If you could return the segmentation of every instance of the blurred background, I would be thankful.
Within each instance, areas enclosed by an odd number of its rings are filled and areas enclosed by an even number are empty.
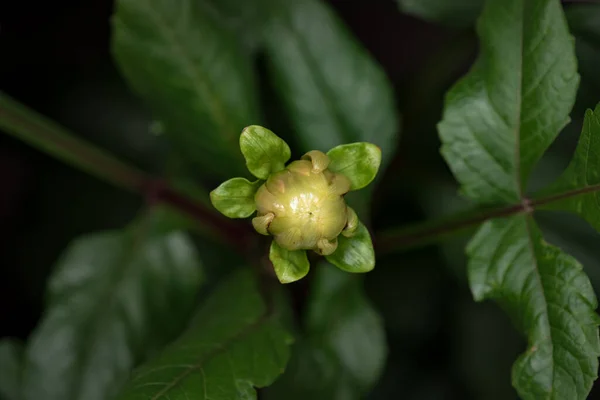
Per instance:
[[[390,351],[385,371],[368,399],[451,400],[504,400],[517,398],[510,384],[510,366],[526,345],[507,317],[494,303],[473,303],[467,284],[463,251],[468,235],[434,246],[378,257],[378,267],[365,277],[365,289],[375,308],[383,317]],[[0,3],[0,89],[92,142],[151,172],[159,173],[165,165],[168,147],[164,138],[156,132],[149,113],[124,83],[108,52],[113,1],[60,2],[7,0]],[[393,0],[358,1],[328,0],[329,4],[383,68],[393,85],[403,128],[395,156],[377,186],[372,207],[372,226],[377,231],[448,214],[467,206],[456,195],[456,185],[438,152],[439,142],[435,127],[441,116],[444,92],[468,69],[477,53],[476,37],[468,16],[469,9],[441,24],[409,14],[418,14],[419,2],[407,1],[404,13]],[[125,226],[135,215],[143,200],[69,167],[8,136],[0,134],[0,335],[26,339],[42,315],[45,283],[55,260],[71,239],[80,234]],[[576,42],[582,80],[572,122],[563,132],[536,172],[531,186],[541,187],[559,174],[571,158],[580,130],[583,112],[600,100],[600,5],[565,4]],[[572,216],[541,214],[540,220],[548,241],[562,247],[583,263],[598,293],[600,286],[599,234]],[[274,104],[265,110],[274,130],[286,124]],[[600,387],[589,398],[600,398]],[[575,8],[586,7],[584,14]]]

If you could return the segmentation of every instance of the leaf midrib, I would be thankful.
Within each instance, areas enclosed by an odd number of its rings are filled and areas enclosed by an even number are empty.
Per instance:
[[[152,19],[157,27],[162,31],[167,41],[171,43],[171,47],[178,57],[186,73],[190,78],[196,92],[201,93],[201,98],[212,99],[207,104],[215,121],[220,128],[222,133],[230,140],[236,142],[235,131],[234,127],[230,123],[225,113],[222,99],[216,95],[217,92],[211,88],[208,80],[202,78],[208,75],[202,70],[200,65],[194,65],[187,56],[179,41],[177,32],[171,28],[169,24],[165,22],[161,15],[151,7],[146,7],[147,13]],[[193,9],[188,10],[190,14],[194,13]]]
[[[309,50],[309,46],[305,42],[302,36],[298,34],[290,14],[291,12],[289,6],[284,6],[282,13],[285,17],[286,27],[290,33],[294,38],[300,53],[303,55],[309,70],[313,72],[310,75],[319,91],[329,112],[336,125],[340,130],[341,135],[352,142],[352,130],[349,124],[345,123],[346,119],[339,109],[335,105],[335,96],[331,88],[326,79],[322,77],[316,61]],[[332,21],[336,23],[339,21]]]
[[[519,75],[518,81],[519,85],[517,91],[517,114],[515,120],[517,123],[515,129],[515,147],[514,151],[515,163],[515,181],[517,185],[517,193],[520,200],[523,200],[523,184],[521,181],[521,153],[520,151],[521,139],[522,105],[523,98],[523,80],[524,58],[525,10],[525,1],[522,2],[521,28],[521,32],[519,44],[520,63],[520,67],[517,72]]]
[[[552,398],[552,394],[554,391],[555,374],[554,359],[555,358],[554,351],[554,343],[552,330],[550,324],[550,317],[548,307],[548,303],[542,280],[541,274],[540,274],[538,261],[533,243],[532,231],[530,226],[531,220],[531,216],[525,216],[525,226],[527,234],[527,245],[532,256],[533,260],[533,268],[542,294],[544,310],[544,314],[546,315],[547,319],[545,326],[548,332],[548,337],[551,349],[552,359],[552,373],[551,384],[549,394],[549,398]]]
[[[116,268],[116,274],[106,281],[114,284],[107,284],[101,295],[93,308],[94,312],[90,314],[91,323],[85,324],[82,337],[85,338],[91,337],[93,340],[82,340],[83,343],[95,343],[99,333],[113,323],[100,323],[108,318],[108,314],[114,310],[115,299],[119,299],[122,285],[130,269],[125,267],[130,267],[137,251],[142,247],[142,243],[146,236],[146,223],[143,222],[143,225],[138,227],[131,237],[128,237],[128,233],[122,234],[122,239],[127,242],[131,242],[131,245],[125,247],[121,257],[122,262],[115,264],[126,268]],[[84,346],[81,355],[77,357],[78,361],[77,365],[82,366],[74,373],[80,378],[77,379],[72,392],[76,399],[80,397],[83,384],[82,376],[88,372],[89,359],[91,355],[91,350],[93,346]],[[96,330],[91,328],[96,326]]]
[[[168,385],[163,388],[152,397],[151,400],[157,400],[164,396],[172,389],[176,387],[188,376],[193,372],[198,370],[202,371],[206,362],[219,355],[227,351],[229,347],[238,341],[244,338],[258,329],[265,323],[269,322],[273,316],[273,314],[267,310],[263,314],[259,316],[252,322],[243,327],[240,331],[233,335],[228,339],[217,345],[211,350],[198,359],[198,361],[182,372],[174,377]]]

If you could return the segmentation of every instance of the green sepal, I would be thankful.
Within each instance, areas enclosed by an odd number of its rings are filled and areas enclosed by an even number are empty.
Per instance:
[[[210,192],[210,197],[212,205],[220,212],[230,218],[247,218],[256,210],[256,206],[254,196],[263,181],[259,180],[251,182],[244,178],[237,177],[224,182],[217,188]]]
[[[357,190],[363,188],[373,181],[378,171],[381,161],[381,151],[379,147],[373,144],[365,142],[358,142],[337,146],[330,150],[327,154],[330,160],[328,169],[333,172],[340,173],[346,176],[351,181],[351,190]]]
[[[360,221],[358,227],[353,237],[346,237],[341,234],[338,238],[338,248],[334,253],[325,257],[328,261],[344,271],[354,273],[362,273],[371,271],[375,266],[375,255],[370,234],[366,227]]]
[[[273,239],[270,249],[269,257],[274,267],[274,270],[278,278],[281,283],[290,283],[301,279],[307,275],[310,267],[307,255],[305,250],[298,250],[292,251],[285,249],[280,246]]]
[[[248,170],[256,177],[262,179],[267,179],[270,174],[284,169],[286,162],[291,158],[291,152],[287,143],[268,129],[255,125],[251,125],[244,129],[240,137],[240,148],[245,159]]]

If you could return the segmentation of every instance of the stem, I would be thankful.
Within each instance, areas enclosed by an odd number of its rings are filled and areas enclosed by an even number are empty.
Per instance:
[[[393,229],[384,231],[376,235],[374,242],[378,253],[382,254],[423,247],[431,244],[440,242],[450,236],[460,233],[466,233],[472,230],[482,223],[491,218],[499,218],[513,215],[527,211],[527,207],[523,204],[514,205],[494,208],[476,209],[460,212],[449,217],[431,222],[427,221],[423,223],[419,223],[398,229]]]
[[[199,221],[206,228],[203,232],[207,237],[221,241],[233,247],[241,254],[247,256],[254,253],[256,241],[249,226],[237,223],[216,213],[199,202],[175,189],[168,183],[125,163],[113,156],[74,136],[67,130],[12,99],[7,95],[0,93],[0,127],[8,133],[57,158],[75,167],[122,188],[142,195],[151,204],[158,202],[167,204]],[[530,213],[537,207],[568,198],[600,191],[600,185],[593,185],[530,200],[526,199],[520,204],[492,208],[476,209],[459,213],[444,219],[416,224],[401,228],[380,232],[374,236],[378,254],[382,254],[420,247],[441,241],[449,236],[470,231],[488,219],[506,217],[522,213]]]
[[[133,192],[138,192],[144,188],[152,178],[142,171],[126,164],[109,154],[76,137],[63,128],[32,110],[14,100],[5,94],[0,93],[0,127],[7,133],[30,144],[34,147],[94,176],[120,187]]]
[[[440,242],[450,236],[460,233],[466,233],[474,229],[479,225],[489,219],[507,217],[522,213],[531,213],[539,207],[569,198],[588,194],[600,191],[600,184],[574,189],[533,199],[524,199],[522,203],[501,207],[482,209],[476,209],[458,213],[447,218],[430,222],[419,223],[398,229],[393,229],[381,232],[374,238],[378,253],[382,254],[401,251],[413,248],[419,248],[431,244]]]
[[[7,133],[60,160],[105,181],[132,192],[140,194],[150,203],[160,202],[172,206],[199,221],[208,229],[208,237],[228,244],[237,249],[240,253],[245,254],[253,247],[250,241],[249,228],[223,217],[204,206],[203,204],[176,190],[168,183],[154,177],[131,165],[127,164],[87,142],[74,136],[71,132],[16,101],[4,93],[0,93],[0,128]]]

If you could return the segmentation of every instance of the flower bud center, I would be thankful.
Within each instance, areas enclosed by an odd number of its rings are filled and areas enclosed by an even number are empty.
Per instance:
[[[279,245],[290,250],[303,249],[315,249],[320,239],[334,240],[346,225],[347,219],[346,205],[343,197],[332,183],[335,175],[328,171],[315,172],[310,162],[303,160],[293,162],[284,170],[274,174],[258,190],[255,197],[259,217],[271,213],[275,215],[268,227],[268,232],[273,235]]]

